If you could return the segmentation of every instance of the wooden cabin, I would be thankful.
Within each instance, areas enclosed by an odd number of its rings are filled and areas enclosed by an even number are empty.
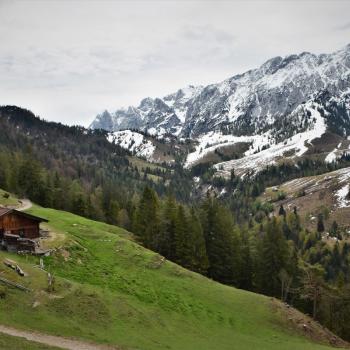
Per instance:
[[[0,244],[2,248],[12,252],[23,251],[34,251],[38,245],[38,240],[40,236],[40,222],[48,222],[48,220],[32,215],[14,209],[4,208],[0,208]]]

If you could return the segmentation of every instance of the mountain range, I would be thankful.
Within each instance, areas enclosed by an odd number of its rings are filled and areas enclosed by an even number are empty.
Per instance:
[[[104,129],[112,133],[109,139],[123,147],[133,151],[137,156],[145,156],[144,149],[147,145],[146,159],[157,162],[161,157],[155,157],[151,150],[157,151],[153,140],[140,133],[151,135],[158,139],[166,139],[171,136],[179,140],[191,139],[195,147],[187,154],[184,166],[190,167],[201,162],[211,162],[226,177],[233,168],[243,175],[248,171],[260,169],[282,157],[293,159],[299,158],[310,152],[310,148],[315,148],[316,140],[328,137],[329,149],[323,150],[323,160],[331,162],[348,150],[348,142],[340,144],[339,136],[345,142],[350,132],[350,44],[342,49],[330,54],[317,55],[306,52],[296,55],[272,58],[257,68],[232,77],[219,83],[206,86],[188,86],[162,98],[144,98],[137,107],[131,107],[117,110],[113,113],[106,111],[96,117],[89,127],[93,129]],[[218,157],[219,152],[225,152],[225,157]],[[120,130],[133,130],[131,134]],[[336,147],[333,142],[338,142]]]
[[[284,57],[274,57],[257,68],[229,78],[219,83],[206,86],[188,86],[162,98],[152,98],[148,97],[142,100],[138,106],[119,109],[112,113],[105,111],[97,116],[90,127],[114,131],[129,129],[133,129],[145,131],[155,135],[161,135],[167,133],[186,138],[196,138],[211,131],[216,131],[237,136],[244,135],[254,135],[275,128],[282,123],[290,124],[290,116],[295,114],[302,104],[312,99],[317,95],[326,91],[329,95],[329,99],[338,98],[350,88],[350,44],[344,48],[333,53],[316,55],[308,52]],[[348,131],[349,123],[346,123],[344,132]],[[296,128],[302,130],[304,124]]]

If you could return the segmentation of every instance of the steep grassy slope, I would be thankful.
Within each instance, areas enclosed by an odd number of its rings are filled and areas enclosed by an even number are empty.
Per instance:
[[[158,255],[143,248],[132,241],[129,233],[119,228],[79,217],[69,213],[34,206],[29,212],[48,219],[52,230],[66,235],[64,246],[58,247],[54,255],[45,259],[45,267],[56,276],[55,291],[51,293],[46,292],[47,282],[46,273],[33,266],[39,262],[36,257],[16,256],[0,251],[0,262],[5,256],[15,259],[27,273],[28,277],[20,277],[4,266],[2,276],[18,281],[32,289],[31,293],[5,288],[5,297],[0,300],[0,323],[25,329],[31,329],[57,335],[79,338],[101,343],[113,344],[128,349],[204,349],[295,350],[330,349],[330,347],[313,343],[296,330],[279,308],[274,307],[270,298],[221,285],[164,260]]]

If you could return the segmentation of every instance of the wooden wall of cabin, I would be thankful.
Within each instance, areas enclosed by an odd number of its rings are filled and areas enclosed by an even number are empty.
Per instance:
[[[14,234],[19,234],[23,232],[25,238],[35,238],[39,237],[39,222],[23,216],[19,215],[15,213],[10,213],[0,218],[0,230],[9,231]]]

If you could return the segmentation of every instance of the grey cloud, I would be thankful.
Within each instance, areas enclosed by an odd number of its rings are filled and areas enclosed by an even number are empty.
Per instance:
[[[337,30],[349,30],[350,28],[350,22],[346,22],[348,23],[345,23],[341,25],[336,27]]]
[[[182,34],[183,38],[188,40],[207,41],[207,40],[222,44],[231,44],[235,41],[235,36],[229,33],[222,30],[217,29],[210,26],[193,26],[184,29]]]
[[[0,104],[12,103],[34,108],[34,112],[46,118],[64,121],[72,119],[73,123],[84,122],[102,109],[115,109],[122,105],[135,104],[145,96],[165,95],[187,84],[204,84],[215,82],[259,65],[272,56],[309,51],[317,53],[335,50],[348,43],[350,1],[319,1],[317,7],[313,1],[201,1],[141,1],[77,1],[0,1],[0,77]]]

